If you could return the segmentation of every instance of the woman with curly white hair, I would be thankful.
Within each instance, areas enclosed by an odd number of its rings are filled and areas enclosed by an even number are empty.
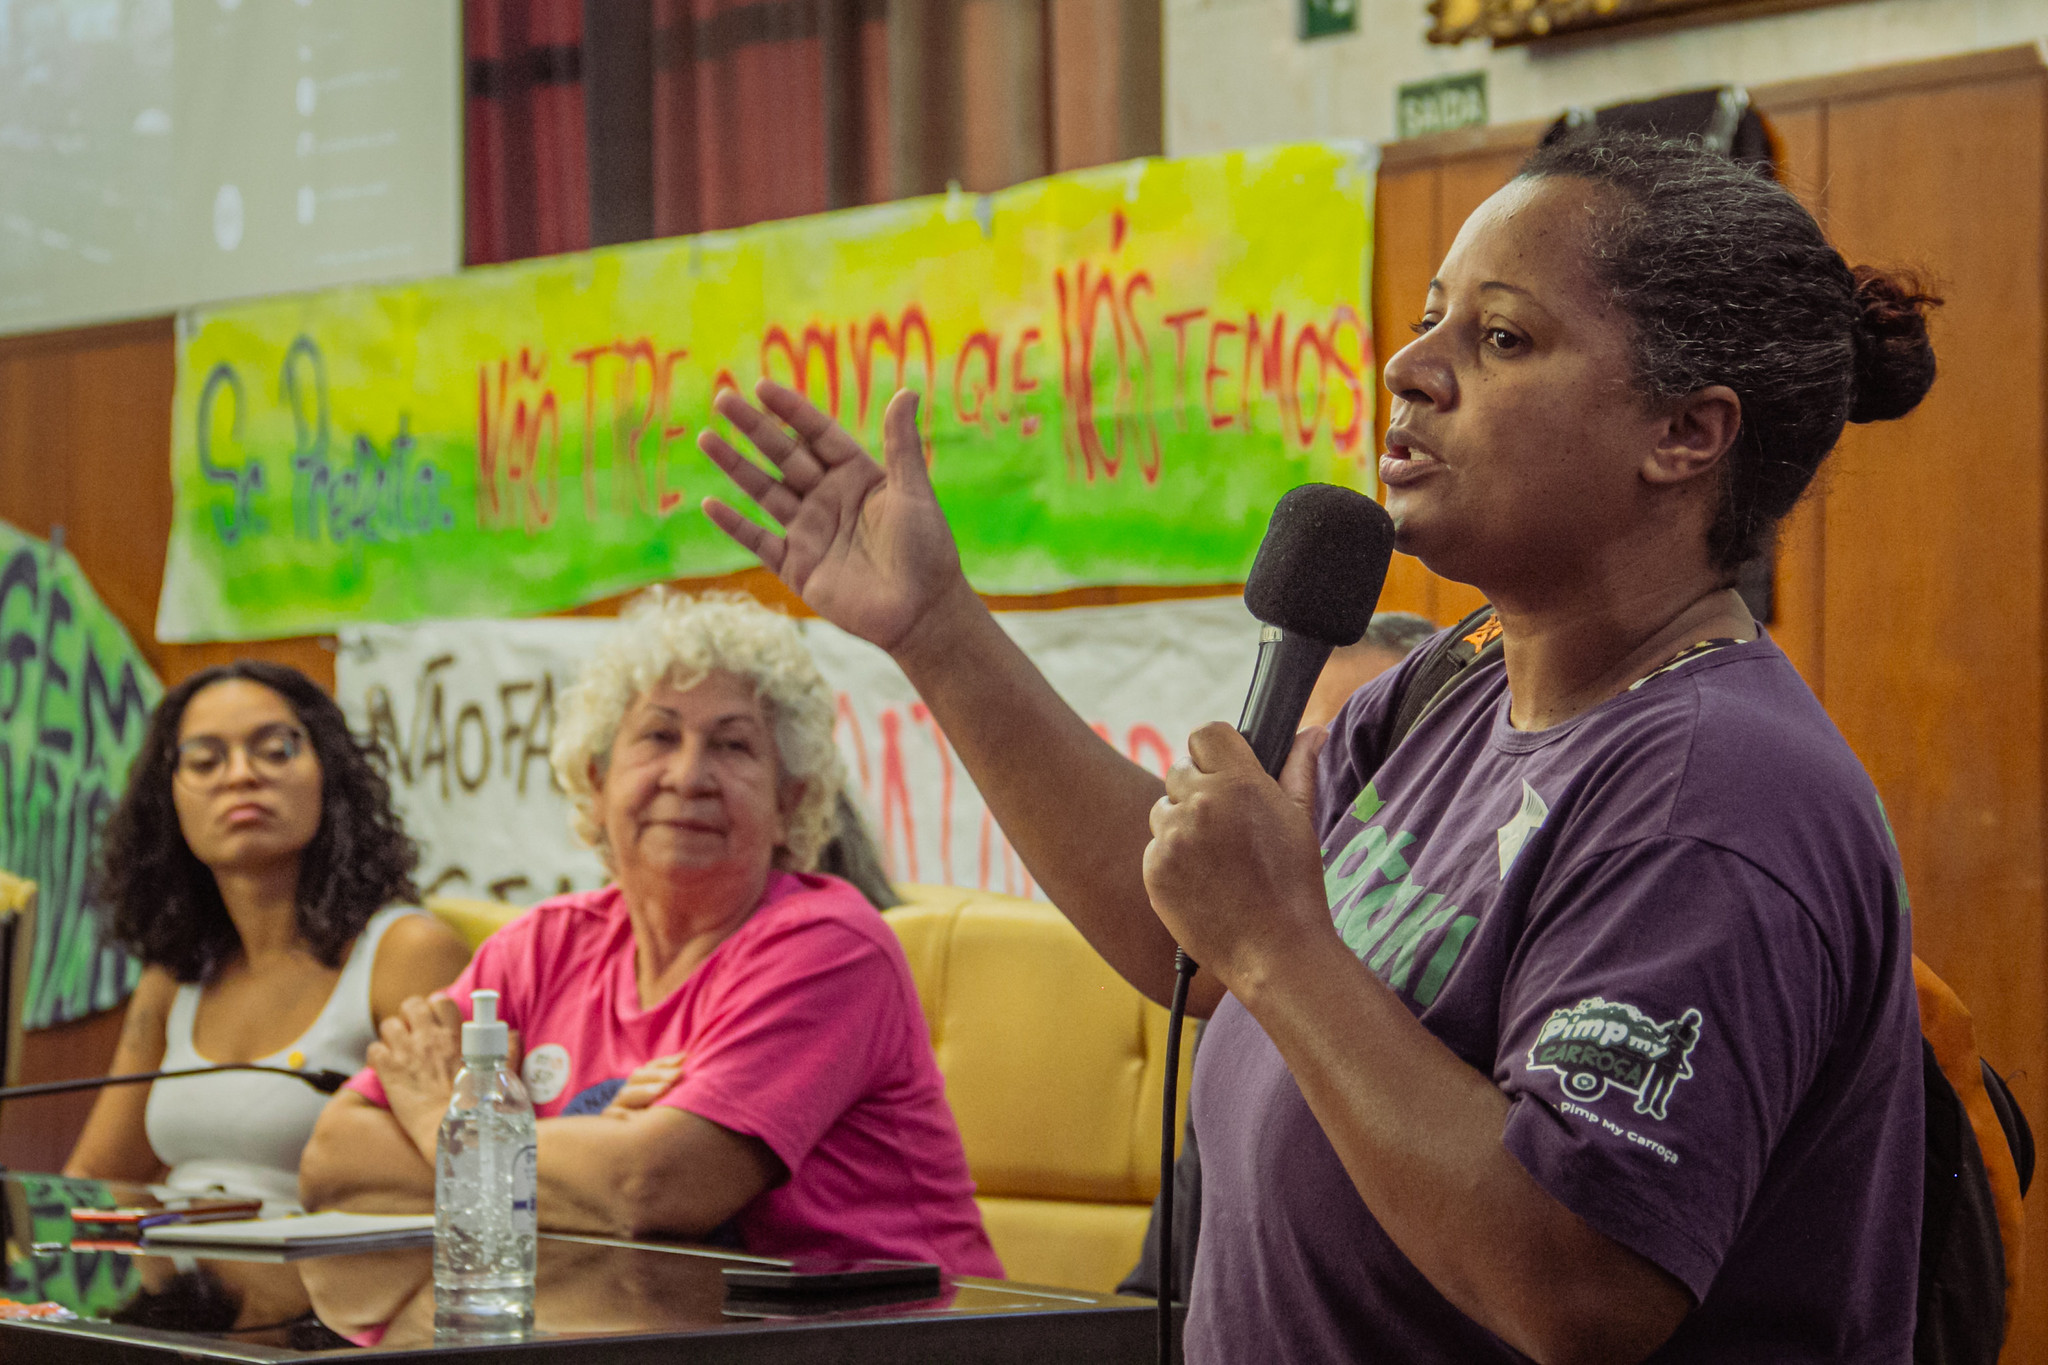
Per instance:
[[[459,1062],[459,1031],[472,989],[494,989],[524,1048],[522,1068],[539,1120],[540,1219],[546,1229],[728,1241],[765,1254],[929,1259],[958,1274],[998,1275],[907,964],[893,933],[855,887],[811,870],[832,833],[842,771],[833,741],[834,700],[790,621],[740,596],[679,597],[657,589],[637,599],[564,699],[551,761],[573,805],[575,826],[613,872],[611,885],[545,901],[486,941],[445,998],[408,1001],[369,1051],[368,1066],[324,1113],[300,1167],[307,1207],[416,1208],[432,1199],[435,1137]]]

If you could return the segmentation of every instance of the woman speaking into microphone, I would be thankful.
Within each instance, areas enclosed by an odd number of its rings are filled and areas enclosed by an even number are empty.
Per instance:
[[[1203,728],[1164,785],[1099,741],[1008,640],[970,590],[923,464],[913,396],[898,394],[885,419],[886,471],[798,394],[763,384],[763,412],[728,394],[719,409],[775,464],[778,479],[708,433],[705,450],[784,530],[772,535],[714,501],[706,511],[823,616],[889,650],[931,707],[1032,875],[1120,973],[1157,1000],[1171,991],[1176,941],[1201,965],[1190,1009],[1211,1017],[1193,1094],[1204,1175],[1202,1231],[1186,1330],[1189,1360],[1905,1360],[1912,1341],[1922,1160],[1920,1052],[1902,874],[1875,789],[1809,690],[1732,590],[1737,570],[1795,503],[1848,422],[1903,416],[1934,379],[1921,293],[1844,262],[1805,210],[1772,180],[1696,147],[1597,132],[1541,150],[1464,224],[1423,301],[1416,337],[1384,369],[1394,408],[1380,473],[1400,547],[1494,603],[1505,654],[1470,675],[1389,753],[1385,736],[1415,659],[1361,689],[1326,729],[1303,732],[1277,784],[1227,725]]]

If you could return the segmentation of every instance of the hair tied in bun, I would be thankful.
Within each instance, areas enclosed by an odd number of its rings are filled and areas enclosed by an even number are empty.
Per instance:
[[[1848,421],[1862,423],[1896,419],[1909,413],[1930,389],[1936,374],[1936,360],[1927,332],[1926,312],[1944,301],[1927,291],[1924,282],[1907,273],[1891,274],[1867,265],[1854,267],[1856,316],[1852,329],[1856,363]]]

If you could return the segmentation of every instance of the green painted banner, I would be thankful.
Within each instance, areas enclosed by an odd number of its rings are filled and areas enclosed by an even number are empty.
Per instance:
[[[104,912],[90,896],[90,878],[101,824],[118,801],[162,687],[121,624],[108,612],[59,536],[47,543],[0,522],[0,868],[37,883],[39,893],[29,991],[22,1023],[30,1029],[65,1023],[114,1007],[126,998],[140,969],[111,939]]]
[[[1150,160],[1046,179],[989,196],[947,195],[704,236],[604,249],[387,288],[354,288],[228,307],[181,318],[173,438],[175,518],[156,633],[164,640],[245,639],[323,631],[348,623],[549,612],[662,579],[725,572],[750,562],[701,515],[699,500],[724,482],[694,447],[716,391],[767,375],[798,386],[872,444],[888,397],[899,385],[919,389],[930,465],[975,584],[986,592],[1031,593],[1088,583],[1224,582],[1242,578],[1277,496],[1308,479],[1371,487],[1373,364],[1367,310],[1373,161],[1360,147],[1313,145],[1181,160]]]

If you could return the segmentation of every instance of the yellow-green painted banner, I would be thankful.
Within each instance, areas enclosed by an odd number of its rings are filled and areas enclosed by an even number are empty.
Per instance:
[[[921,391],[930,468],[977,588],[1026,594],[1086,583],[1184,583],[1240,580],[1278,495],[1309,479],[1371,487],[1373,363],[1367,318],[1373,164],[1357,146],[1310,145],[1178,160],[1150,160],[1050,178],[988,196],[952,194],[689,238],[614,247],[389,287],[357,287],[191,313],[180,319],[173,443],[175,514],[157,630],[163,640],[246,639],[324,631],[345,623],[549,612],[654,581],[728,571],[749,562],[698,510],[724,480],[694,449],[716,390],[769,376],[797,385],[872,446],[887,399],[901,385]]]

